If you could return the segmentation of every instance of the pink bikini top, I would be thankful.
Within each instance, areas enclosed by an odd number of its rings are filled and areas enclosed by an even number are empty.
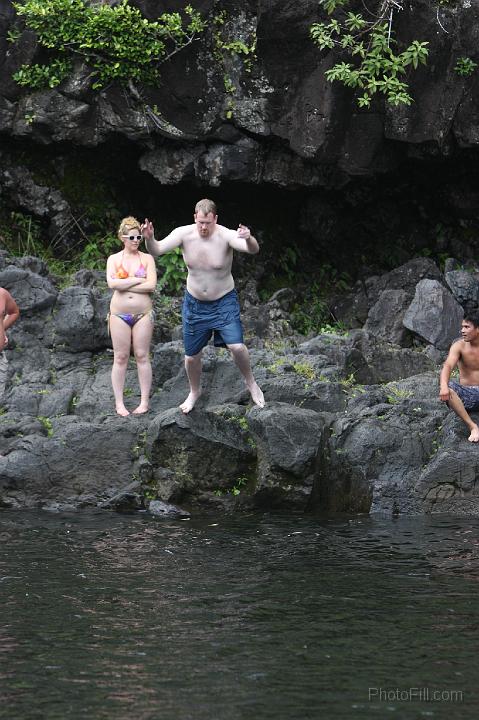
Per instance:
[[[140,257],[140,265],[137,269],[132,277],[143,278],[147,278],[147,271],[141,260],[141,254]],[[122,264],[120,264],[115,273],[115,277],[119,279],[125,279],[130,277],[129,273],[125,270]]]

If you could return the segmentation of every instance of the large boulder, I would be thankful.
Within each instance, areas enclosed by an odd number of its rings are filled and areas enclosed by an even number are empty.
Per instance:
[[[413,301],[407,310],[403,320],[404,326],[424,339],[439,349],[447,349],[460,333],[460,328],[463,315],[463,309],[448,290],[435,280],[425,279],[418,283]]]
[[[319,453],[325,421],[319,414],[313,411],[273,401],[263,409],[256,408],[248,413],[247,418],[257,445],[258,461],[254,501],[261,506],[307,509],[317,471]]]
[[[60,345],[69,351],[80,352],[86,350],[102,350],[111,345],[108,332],[107,320],[110,298],[106,293],[99,293],[89,288],[74,286],[70,286],[61,291],[57,300],[53,321],[54,341],[55,345]]]
[[[149,476],[157,497],[164,502],[193,503],[206,491],[210,493],[228,493],[244,484],[247,490],[254,486],[256,473],[256,452],[241,408],[236,413],[224,405],[204,411],[197,408],[187,416],[175,407],[159,414],[149,425],[146,443],[146,452],[151,469]]]
[[[454,297],[461,306],[467,311],[477,310],[479,307],[479,281],[477,274],[460,269],[450,271],[445,273],[445,279]]]
[[[118,418],[111,418],[109,423],[94,423],[70,417],[49,419],[41,418],[31,429],[31,434],[18,437],[15,447],[10,446],[8,454],[0,458],[0,505],[15,507],[47,507],[59,501],[71,503],[72,507],[87,505],[94,506],[116,493],[134,473],[137,459],[132,449],[136,443],[141,429],[137,423],[126,423]],[[5,434],[8,423],[1,426]],[[23,423],[23,434],[26,429]]]
[[[333,422],[329,439],[322,454],[319,477],[312,499],[313,506],[324,510],[335,511],[347,509],[351,511],[369,511],[413,513],[424,512],[428,505],[416,490],[420,470],[433,460],[440,444],[447,408],[438,401],[437,377],[433,374],[425,374],[383,386],[381,392],[372,393],[371,399],[353,398],[346,411]]]
[[[13,265],[9,265],[0,271],[0,286],[6,288],[14,298],[18,305],[21,312],[30,312],[51,307],[55,303],[58,293],[56,289],[48,278],[26,269],[20,268]]]
[[[369,312],[367,320],[364,327],[365,331],[376,337],[401,346],[406,346],[411,344],[411,337],[404,326],[403,321],[404,315],[410,303],[410,298],[404,290],[400,289],[385,289],[380,295],[378,299]]]
[[[428,463],[421,473],[414,489],[414,495],[425,511],[429,513],[445,513],[477,516],[479,512],[479,459],[475,443],[467,443],[463,437],[456,439],[455,447],[444,447],[439,449],[432,460]]]
[[[368,278],[365,282],[367,295],[372,304],[376,303],[385,290],[393,291],[394,290],[401,291],[412,299],[417,285],[421,280],[428,279],[442,282],[443,278],[439,269],[432,259],[419,257],[411,260],[381,276]]]

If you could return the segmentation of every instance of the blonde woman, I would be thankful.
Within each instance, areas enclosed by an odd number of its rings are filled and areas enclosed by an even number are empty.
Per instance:
[[[125,406],[123,394],[127,367],[132,347],[136,361],[141,395],[140,403],[132,414],[141,414],[148,411],[152,376],[152,372],[149,354],[154,322],[154,313],[152,305],[152,294],[156,288],[157,278],[155,263],[150,254],[139,251],[142,238],[140,223],[133,217],[126,217],[121,221],[118,231],[118,237],[123,246],[123,250],[108,257],[106,274],[108,286],[114,291],[111,300],[109,318],[109,328],[113,346],[114,358],[111,376],[116,410],[120,416],[128,416],[129,412]]]

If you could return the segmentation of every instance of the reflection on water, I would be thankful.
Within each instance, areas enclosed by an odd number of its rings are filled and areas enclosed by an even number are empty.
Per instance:
[[[255,516],[164,521],[142,515],[121,516],[104,514],[55,515],[5,511],[0,516],[0,585],[2,616],[0,635],[0,718],[11,720],[85,718],[92,720],[264,720],[379,718],[468,718],[477,717],[477,648],[479,553],[475,522],[462,518],[430,517],[392,520],[373,517],[328,520],[304,516],[285,517]],[[430,696],[439,690],[441,700]]]

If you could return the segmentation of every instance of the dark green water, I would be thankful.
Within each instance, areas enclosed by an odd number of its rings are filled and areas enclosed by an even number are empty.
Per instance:
[[[162,521],[143,515],[78,514],[68,515],[5,511],[0,514],[0,718],[11,720],[87,718],[91,720],[286,720],[370,718],[475,718],[479,716],[478,666],[479,582],[479,547],[476,521],[443,517],[398,519],[364,518],[326,520],[306,516],[284,517],[262,516],[204,517],[186,521]]]

